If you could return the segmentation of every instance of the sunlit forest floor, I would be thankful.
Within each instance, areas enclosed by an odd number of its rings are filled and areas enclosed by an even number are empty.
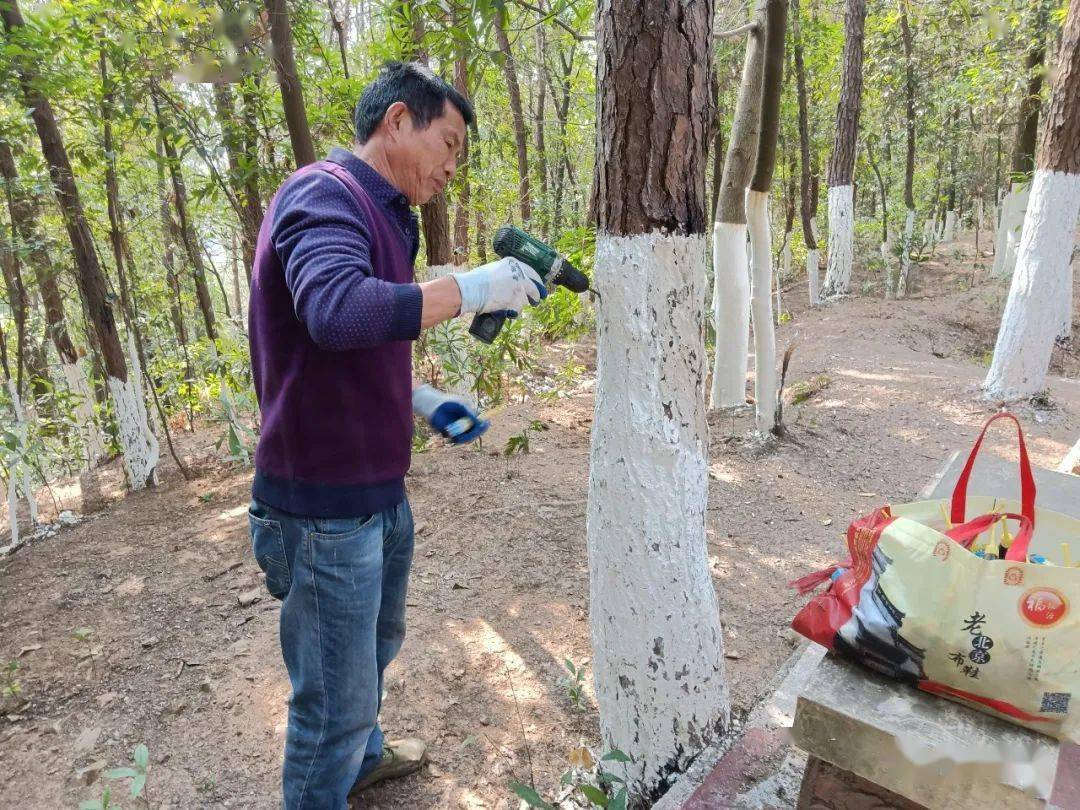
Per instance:
[[[249,544],[245,515],[252,471],[217,460],[215,429],[176,437],[193,479],[185,483],[167,455],[159,490],[123,497],[118,463],[40,493],[42,510],[69,509],[87,516],[83,523],[32,543],[0,562],[0,661],[17,660],[21,700],[6,700],[0,722],[0,756],[6,806],[60,809],[100,795],[104,781],[86,766],[125,766],[136,743],[150,748],[149,800],[152,808],[276,808],[288,688],[277,645],[277,603],[264,594]],[[388,675],[383,724],[389,735],[421,735],[431,742],[431,763],[415,776],[369,791],[356,806],[376,808],[517,807],[506,784],[516,778],[551,793],[573,747],[600,743],[591,687],[585,524],[594,349],[587,343],[551,347],[529,385],[563,392],[554,402],[531,395],[499,410],[480,450],[433,446],[416,457],[408,485],[418,525],[407,643]],[[782,303],[792,317],[778,329],[779,350],[796,345],[788,376],[787,437],[766,450],[748,439],[753,414],[711,416],[709,557],[721,606],[735,715],[742,715],[767,691],[771,677],[796,645],[787,625],[801,601],[784,583],[842,555],[841,533],[853,516],[886,501],[910,500],[953,450],[965,449],[994,405],[978,398],[1007,286],[985,276],[990,258],[975,259],[970,239],[940,248],[923,269],[924,290],[907,301],[884,301],[876,280],[859,273],[852,298],[814,311],[806,306],[805,281],[793,282]],[[1021,407],[1035,463],[1053,468],[1080,434],[1080,356],[1060,348],[1055,354],[1050,403]],[[570,699],[564,658],[585,667],[587,685],[579,707]],[[548,429],[528,431],[530,453],[504,457],[502,449],[536,419]]]

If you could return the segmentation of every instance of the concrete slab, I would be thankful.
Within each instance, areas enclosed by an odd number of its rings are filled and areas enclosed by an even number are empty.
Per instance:
[[[878,676],[830,656],[823,661],[800,696],[792,733],[795,744],[815,756],[929,808],[990,807],[1006,810],[1045,807],[1053,789],[1059,746],[1054,740]]]

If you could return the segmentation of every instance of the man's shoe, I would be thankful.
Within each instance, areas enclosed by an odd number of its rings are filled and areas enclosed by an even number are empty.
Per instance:
[[[403,739],[384,743],[382,758],[376,766],[356,783],[350,792],[352,794],[365,789],[378,782],[388,779],[403,777],[416,771],[422,766],[426,755],[426,743],[422,740],[414,738]]]

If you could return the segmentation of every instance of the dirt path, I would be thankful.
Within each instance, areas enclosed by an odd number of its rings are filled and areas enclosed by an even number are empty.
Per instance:
[[[153,808],[274,808],[288,688],[277,647],[277,604],[266,597],[243,608],[239,600],[261,584],[248,544],[245,513],[251,472],[213,462],[213,434],[182,437],[182,452],[199,476],[187,483],[169,466],[161,489],[124,498],[76,526],[0,560],[0,661],[18,660],[23,706],[7,700],[0,722],[0,763],[9,807],[58,809],[101,794],[101,778],[86,786],[76,772],[96,761],[116,768],[140,741],[150,748],[149,798]],[[515,808],[506,785],[513,778],[553,787],[573,746],[598,742],[597,717],[587,688],[583,710],[575,710],[561,682],[565,657],[580,665],[589,659],[585,530],[588,446],[592,408],[590,347],[552,349],[549,377],[573,355],[589,369],[555,404],[532,399],[502,409],[482,451],[436,447],[418,456],[408,483],[419,529],[410,598],[409,637],[388,678],[384,725],[392,733],[424,735],[432,744],[431,764],[416,776],[369,792],[359,806],[375,808]],[[954,449],[966,447],[992,407],[976,398],[1006,288],[976,272],[966,242],[925,268],[927,292],[913,300],[886,303],[871,291],[818,311],[807,311],[801,284],[787,293],[793,319],[778,330],[779,347],[797,343],[788,384],[815,379],[821,390],[785,413],[792,437],[765,454],[745,440],[751,416],[713,417],[708,549],[722,609],[736,712],[749,708],[794,645],[786,626],[800,601],[783,583],[840,555],[840,534],[852,516],[884,501],[909,499]],[[1055,377],[1051,387],[1056,409],[1024,410],[1036,464],[1055,466],[1080,432],[1080,382]],[[119,497],[115,468],[57,490],[65,508],[87,511]],[[504,458],[499,451],[535,419],[548,428],[530,433],[531,453]],[[1054,367],[1075,378],[1077,357],[1059,351]],[[90,628],[88,643],[71,637],[78,628]]]

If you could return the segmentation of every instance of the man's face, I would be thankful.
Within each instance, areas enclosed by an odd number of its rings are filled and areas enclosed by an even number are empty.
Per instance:
[[[392,151],[388,149],[388,156],[391,160],[395,180],[412,205],[422,205],[444,189],[454,175],[465,139],[466,124],[459,110],[451,102],[445,101],[442,115],[432,120],[425,129],[417,129],[408,110],[400,111],[400,119],[392,123],[395,135]],[[392,108],[387,115],[396,114]]]

